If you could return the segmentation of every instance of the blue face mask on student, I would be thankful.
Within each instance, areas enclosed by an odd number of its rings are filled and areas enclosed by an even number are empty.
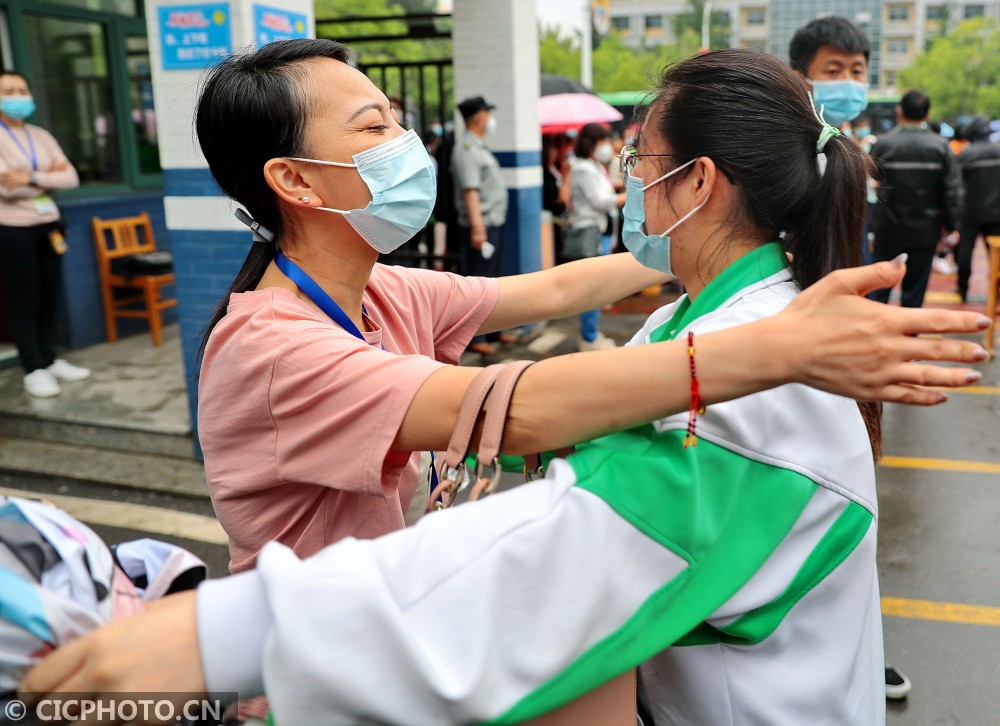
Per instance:
[[[371,192],[372,200],[364,209],[343,210],[326,207],[315,207],[322,210],[341,214],[367,243],[381,254],[387,254],[397,249],[423,229],[432,214],[436,198],[436,178],[433,165],[419,136],[412,129],[401,136],[354,155],[352,164],[294,157],[289,159],[332,166],[356,168]]]
[[[33,114],[36,108],[33,97],[29,96],[5,96],[0,99],[0,110],[6,115],[11,118],[19,121],[28,117]]]
[[[822,108],[822,114],[826,122],[835,127],[839,127],[846,122],[856,118],[868,107],[868,89],[866,85],[857,81],[843,79],[839,80],[812,80],[814,102],[817,108]]]
[[[671,232],[703,207],[708,201],[710,194],[706,196],[704,201],[682,217],[663,233],[656,235],[646,234],[644,230],[645,218],[645,191],[694,163],[697,157],[646,185],[641,178],[630,175],[625,177],[626,201],[623,211],[623,221],[622,232],[624,245],[641,264],[655,270],[672,275],[670,254]]]

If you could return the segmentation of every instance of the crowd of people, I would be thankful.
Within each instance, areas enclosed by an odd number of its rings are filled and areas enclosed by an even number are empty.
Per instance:
[[[876,556],[877,506],[875,467],[881,445],[881,401],[934,405],[944,399],[935,386],[965,386],[979,379],[978,371],[920,361],[982,362],[985,350],[961,339],[929,340],[920,333],[975,333],[990,321],[971,312],[905,310],[878,304],[901,281],[905,306],[915,307],[942,228],[974,236],[996,228],[989,201],[961,206],[960,170],[985,175],[1000,167],[978,139],[956,159],[925,130],[927,98],[916,92],[903,96],[900,130],[871,140],[858,120],[866,105],[869,40],[850,22],[834,16],[809,23],[791,41],[791,66],[757,50],[729,49],[696,56],[665,70],[632,145],[595,123],[544,144],[545,206],[562,220],[561,264],[536,273],[500,276],[508,196],[489,140],[495,107],[479,95],[458,102],[465,130],[446,145],[446,133],[420,137],[400,124],[405,113],[353,65],[350,49],[332,40],[285,40],[227,58],[207,72],[194,118],[200,147],[218,184],[242,209],[253,236],[246,260],[210,321],[201,347],[198,428],[212,504],[229,538],[232,573],[57,650],[25,677],[28,702],[50,692],[236,692],[246,700],[230,714],[236,722],[402,724],[519,722],[548,712],[635,668],[639,672],[639,710],[650,724],[885,723],[885,697],[904,697],[910,683],[884,663]],[[579,314],[581,354],[551,357],[527,368],[512,395],[500,448],[510,455],[576,449],[551,463],[544,478],[482,501],[433,514],[434,452],[446,449],[480,369],[456,365],[467,348],[488,355],[503,334],[535,321]],[[462,274],[380,264],[439,213],[442,193],[454,204]],[[624,347],[599,333],[602,306],[675,278],[686,294],[651,315]],[[892,175],[913,169],[909,149],[920,149],[920,172],[941,172],[939,191]],[[870,219],[876,265],[860,268]]]

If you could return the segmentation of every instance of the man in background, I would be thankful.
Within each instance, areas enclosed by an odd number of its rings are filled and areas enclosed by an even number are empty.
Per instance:
[[[495,128],[494,107],[480,95],[463,100],[457,106],[465,122],[465,133],[455,146],[451,162],[454,181],[454,193],[460,236],[460,271],[463,275],[494,277],[499,276],[508,200],[508,193],[501,176],[499,163],[486,144],[486,137]],[[483,336],[476,336],[468,349],[483,355],[494,355],[497,349]]]
[[[958,270],[958,292],[965,303],[971,274],[973,253],[978,236],[1000,235],[1000,145],[989,141],[990,132],[989,119],[984,116],[976,116],[963,127],[963,135],[970,144],[956,157],[964,182],[965,200],[960,229],[960,238],[955,253]]]
[[[846,132],[868,106],[868,64],[872,45],[867,35],[848,19],[838,16],[829,16],[815,19],[795,32],[789,47],[790,66],[802,77],[813,96],[815,106],[829,124]],[[873,261],[867,225],[861,243],[863,264]]]
[[[874,253],[876,262],[890,260],[903,253],[908,253],[907,270],[902,283],[901,303],[905,308],[922,306],[937,246],[944,228],[951,235],[957,235],[963,193],[961,174],[956,160],[946,140],[929,130],[926,123],[930,108],[930,99],[919,90],[911,90],[902,97],[896,111],[898,126],[879,138],[870,151],[880,171],[879,201],[876,207],[873,224],[875,238]],[[872,299],[887,303],[892,290],[884,289],[872,293]]]

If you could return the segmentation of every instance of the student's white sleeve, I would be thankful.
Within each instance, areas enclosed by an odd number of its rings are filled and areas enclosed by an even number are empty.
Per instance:
[[[261,553],[257,572],[204,584],[198,595],[199,635],[207,683],[211,691],[241,690],[241,697],[251,695],[262,680],[277,726],[370,722],[415,725],[432,724],[503,723],[542,713],[593,688],[643,659],[627,642],[607,643],[654,593],[686,567],[684,560],[635,528],[597,495],[575,486],[575,473],[565,461],[555,461],[548,479],[472,504],[428,515],[418,526],[371,541],[345,540],[302,562],[286,547],[271,543]]]

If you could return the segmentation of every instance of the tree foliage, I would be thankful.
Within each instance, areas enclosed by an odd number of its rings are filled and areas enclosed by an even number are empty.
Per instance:
[[[684,31],[677,43],[635,48],[627,47],[619,34],[613,31],[603,38],[592,54],[593,87],[596,92],[631,91],[651,89],[664,67],[699,52],[700,37],[690,30]],[[580,51],[578,39],[561,35],[557,28],[543,28],[539,30],[540,42],[540,64],[542,73],[550,73],[580,79]]]
[[[927,50],[918,55],[913,65],[899,74],[900,90],[916,88],[927,94],[931,100],[933,117],[955,120],[958,116],[982,113],[994,118],[1000,117],[1000,24],[979,17],[962,22],[953,32],[934,39]]]

